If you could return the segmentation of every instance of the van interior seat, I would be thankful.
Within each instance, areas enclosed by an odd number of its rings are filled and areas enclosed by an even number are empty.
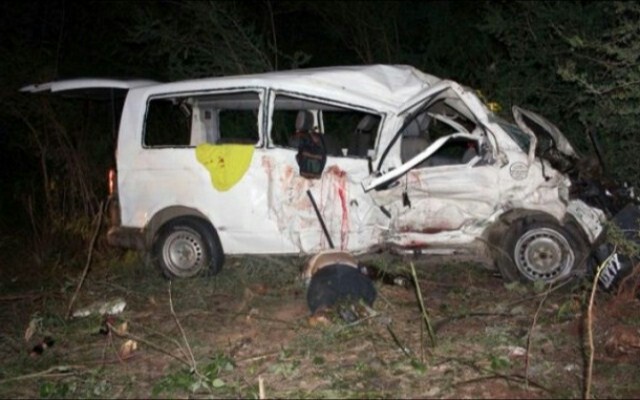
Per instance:
[[[340,146],[335,137],[334,137],[330,135],[323,134],[323,138],[327,155],[332,156],[342,156],[342,152]]]
[[[299,143],[300,139],[299,134],[312,131],[314,124],[314,117],[310,110],[299,110],[296,117],[295,126],[295,132],[289,136],[288,141],[288,146],[294,148],[298,148]]]
[[[401,146],[401,161],[404,163],[408,161],[417,155],[421,152],[428,147],[429,142],[427,138],[420,136],[403,136]]]
[[[354,133],[350,136],[349,140],[348,155],[362,157],[366,157],[369,149],[372,147],[372,142],[373,134],[376,132],[379,121],[379,117],[372,115],[365,115],[358,124]]]

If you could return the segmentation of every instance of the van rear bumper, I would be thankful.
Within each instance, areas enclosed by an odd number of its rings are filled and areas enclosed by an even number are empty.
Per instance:
[[[144,231],[139,228],[116,226],[112,226],[107,233],[107,241],[111,246],[140,250],[146,250],[147,248],[145,241]]]

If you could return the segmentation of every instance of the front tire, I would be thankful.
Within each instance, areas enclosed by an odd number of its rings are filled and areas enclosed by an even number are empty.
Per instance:
[[[224,262],[224,256],[219,238],[214,228],[207,222],[199,218],[187,217],[180,217],[165,223],[158,232],[154,240],[152,250],[152,256],[154,263],[168,279],[179,278],[189,278],[200,274],[215,275],[220,271]]]
[[[541,281],[548,283],[559,281],[579,273],[578,269],[584,267],[584,262],[587,251],[587,246],[583,239],[572,229],[560,225],[552,219],[532,220],[524,218],[513,222],[506,231],[496,250],[496,264],[504,279],[510,282],[514,281],[529,282]]]

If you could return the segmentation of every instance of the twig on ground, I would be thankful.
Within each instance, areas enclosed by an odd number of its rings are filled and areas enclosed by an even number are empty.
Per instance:
[[[83,370],[87,368],[81,365],[62,365],[60,366],[55,366],[43,371],[38,372],[4,379],[0,380],[0,384],[12,381],[26,380],[35,378],[67,376],[76,372],[73,370]]]
[[[395,333],[392,329],[390,324],[386,324],[387,329],[391,335],[394,341],[401,350],[407,357],[412,358],[412,357],[409,350],[404,346]]]
[[[184,350],[182,345],[178,342],[178,340],[163,333],[158,331],[151,330],[149,334],[150,335],[156,335],[164,339],[173,343],[178,349],[184,358],[184,360],[188,360],[189,357],[185,350]],[[143,330],[147,331],[149,330],[145,330],[143,326]]]
[[[155,350],[167,355],[191,368],[192,366],[189,360],[184,359],[175,355],[161,347],[147,340],[137,336],[124,332],[118,332],[114,326],[109,323],[107,323],[110,332],[121,338],[125,338],[137,341],[146,345]],[[180,348],[181,352],[183,350]]]
[[[188,341],[184,330],[182,326],[179,321],[174,309],[172,299],[171,285],[171,281],[169,281],[169,285],[168,290],[170,310],[173,317],[180,331],[188,353],[191,363],[191,368],[196,374],[200,376],[197,370],[197,365],[190,345]]]
[[[527,390],[529,390],[529,384],[526,377],[522,377],[518,375],[506,375],[497,373],[493,373],[492,375],[483,376],[455,383],[452,385],[455,387],[478,382],[497,379],[502,379],[508,382],[522,383],[524,382]],[[531,386],[545,391],[550,393],[550,390],[541,385],[531,381]]]
[[[89,247],[87,259],[84,269],[79,282],[70,301],[67,310],[66,317],[67,321],[71,316],[72,308],[79,293],[88,273],[92,258],[93,251],[97,237],[101,227],[104,212],[104,208],[105,202],[101,201],[99,208],[99,214],[98,214],[96,227],[92,238],[90,242]]]
[[[567,285],[571,283],[571,279],[567,279],[546,291],[545,292],[534,294],[536,295],[526,297],[513,302],[506,305],[505,308],[510,309],[519,304],[533,300],[534,300],[540,297],[547,297],[550,293],[554,292]]]
[[[410,265],[415,289],[418,299],[423,319],[425,323],[433,346],[436,347],[436,339],[435,334],[430,322],[425,306],[417,276],[414,264],[411,261]]]
[[[45,295],[41,292],[36,293],[30,292],[29,293],[25,293],[17,295],[12,295],[0,296],[0,301],[10,301],[29,300],[33,301]]]
[[[253,356],[248,358],[236,360],[235,361],[237,364],[256,361],[271,357],[280,355],[282,351],[275,351],[277,352],[273,352],[256,356]]]
[[[594,351],[593,328],[593,306],[597,285],[602,271],[616,253],[616,248],[615,245],[612,252],[603,263],[599,265],[592,285],[587,311],[587,326],[588,348],[588,360],[585,383],[584,398],[589,400],[591,397],[591,388],[594,356],[595,349]]]
[[[260,374],[258,378],[259,392],[259,399],[261,399],[261,400],[266,398],[265,394],[264,383],[263,377]]]
[[[543,305],[547,298],[550,291],[552,285],[550,283],[549,289],[545,291],[545,295],[539,303],[533,318],[527,337],[527,346],[525,356],[525,386],[527,390],[529,387],[529,375],[530,355],[531,347],[533,332],[534,331],[538,316]]]
[[[249,312],[233,312],[231,311],[226,314],[235,317],[247,317],[247,318],[282,324],[290,328],[300,328],[303,324],[289,322],[284,320],[273,318],[264,317],[256,315],[254,315]]]
[[[507,375],[496,372],[491,369],[476,365],[474,361],[461,358],[455,358],[447,356],[442,358],[448,362],[454,362],[464,366],[469,367],[479,373],[486,373],[491,374],[463,381],[453,384],[453,386],[459,386],[479,381],[493,379],[503,379],[508,382],[524,383],[526,378],[517,374]],[[529,381],[529,385],[547,392],[551,394],[551,390],[544,386],[533,381]]]
[[[200,380],[204,382],[208,382],[210,380],[197,369],[197,364],[190,345],[186,336],[186,334],[175,312],[173,305],[171,287],[171,281],[169,281],[168,292],[169,296],[169,300],[170,310],[173,317],[180,331],[190,359],[190,368],[191,372],[197,376]],[[206,388],[210,391],[211,389],[207,384]],[[184,352],[180,346],[182,352]]]

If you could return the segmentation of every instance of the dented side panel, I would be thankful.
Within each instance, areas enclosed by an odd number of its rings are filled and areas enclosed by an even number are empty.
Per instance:
[[[159,212],[168,207],[182,205],[196,210],[207,217],[218,231],[225,254],[312,253],[330,247],[307,195],[307,189],[313,194],[336,249],[359,253],[378,246],[393,245],[410,248],[465,246],[475,240],[503,213],[512,209],[539,210],[562,220],[568,211],[579,221],[591,239],[597,237],[598,227],[593,210],[575,204],[568,208],[560,193],[568,187],[567,178],[538,160],[531,160],[505,132],[488,118],[489,111],[472,92],[453,82],[443,82],[439,90],[449,90],[452,100],[464,105],[481,129],[470,134],[461,131],[460,137],[476,137],[479,144],[486,145],[486,154],[465,165],[419,168],[417,162],[393,178],[400,182],[389,189],[365,192],[362,182],[371,182],[367,160],[345,157],[329,157],[322,178],[309,180],[299,175],[294,149],[267,148],[267,132],[270,126],[268,105],[260,107],[260,141],[242,178],[227,191],[216,190],[211,183],[210,171],[197,161],[195,148],[141,149],[146,101],[150,95],[160,93],[159,89],[141,89],[130,91],[122,117],[118,150],[118,179],[123,226],[143,227]],[[399,141],[390,146],[408,111],[386,106],[377,110],[386,116],[380,129],[372,165],[380,165],[381,173],[402,169]],[[386,159],[379,160],[385,147],[390,147]],[[192,81],[189,89],[198,88]],[[171,90],[181,89],[176,83]]]

